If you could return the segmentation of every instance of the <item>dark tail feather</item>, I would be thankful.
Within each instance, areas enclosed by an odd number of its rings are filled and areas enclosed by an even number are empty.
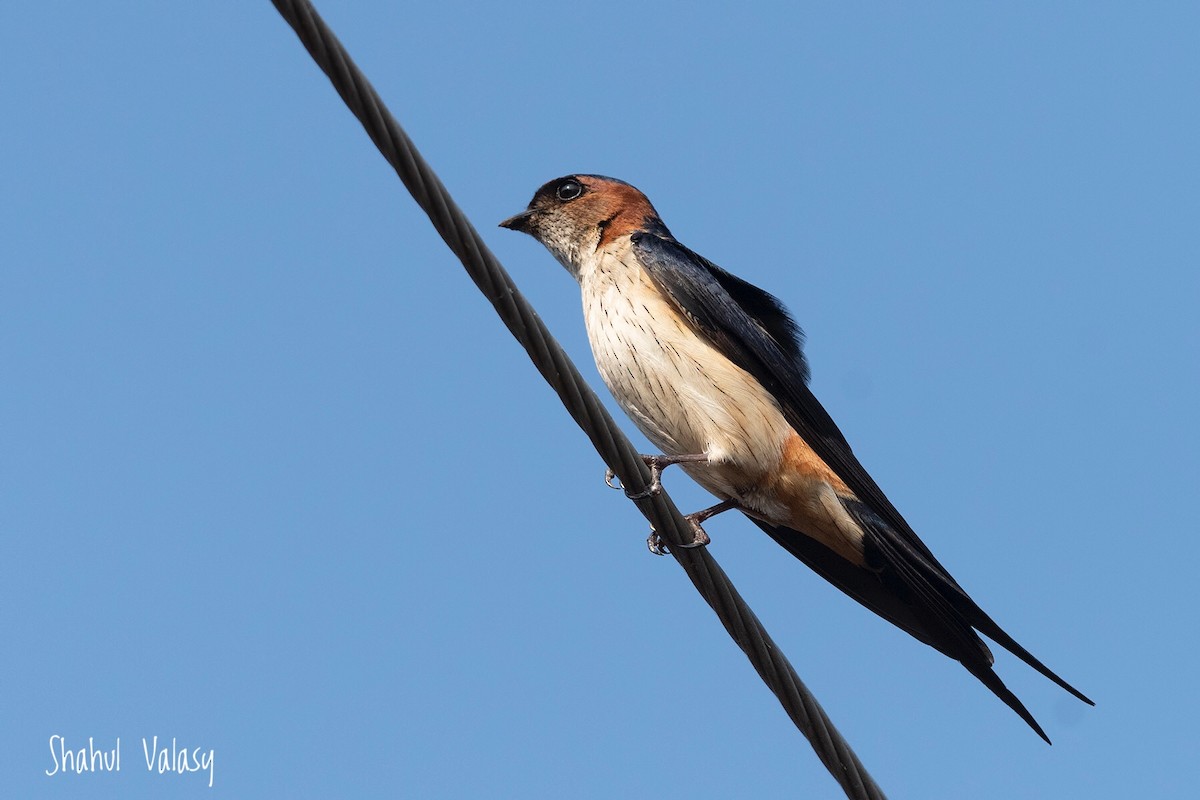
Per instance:
[[[905,559],[906,550],[887,540],[880,542],[887,566],[898,571],[923,600],[904,599],[882,581],[879,575],[852,564],[803,534],[788,528],[774,526],[754,520],[774,540],[835,586],[868,608],[920,640],[958,661],[977,679],[1015,712],[1046,742],[1051,743],[1041,726],[1021,701],[1007,687],[991,667],[992,658],[985,645],[975,637],[965,637],[972,627],[1006,649],[1083,702],[1094,705],[1092,701],[1049,669],[1008,635],[941,570],[924,563],[912,553]],[[964,631],[956,631],[953,617],[957,618]],[[941,586],[944,591],[938,598],[934,586]]]
[[[902,602],[883,586],[875,575],[845,560],[810,537],[786,527],[776,526],[750,518],[759,527],[786,550],[831,584],[867,608],[908,633],[918,640],[957,660],[958,656],[948,651],[934,638],[927,633],[921,619],[911,606]]]
[[[933,591],[924,603],[937,614],[940,606],[943,616],[954,617],[977,630],[1018,657],[1031,667],[1082,701],[1094,706],[1094,702],[1047,667],[1011,637],[980,608],[935,559],[926,556],[928,548],[913,546],[911,542],[882,521],[870,508],[856,501],[842,498],[843,505],[860,523],[867,535],[867,545],[874,544],[886,564],[902,574],[904,583],[916,590],[926,586]],[[948,604],[952,609],[946,609],[942,604]],[[959,658],[965,665],[968,659]]]
[[[1003,631],[992,619],[976,605],[972,603],[974,613],[967,615],[970,623],[983,634],[1019,658],[1034,669],[1080,700],[1092,706],[1096,705],[1093,701],[1051,670]]]
[[[965,667],[981,682],[1000,699],[1013,710],[1048,744],[1053,744],[1040,725],[1019,698],[1009,690],[1000,678],[992,669],[979,667],[964,663]]]

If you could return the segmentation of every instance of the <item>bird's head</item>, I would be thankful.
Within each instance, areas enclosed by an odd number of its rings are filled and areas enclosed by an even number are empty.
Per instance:
[[[622,181],[597,175],[576,174],[555,179],[539,188],[525,211],[501,222],[502,227],[527,233],[542,243],[572,274],[578,278],[584,262],[600,250],[622,237],[637,231],[652,231],[669,236],[651,203],[638,189]]]

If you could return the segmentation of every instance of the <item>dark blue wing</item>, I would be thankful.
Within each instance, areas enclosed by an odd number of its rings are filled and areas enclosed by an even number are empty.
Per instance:
[[[1081,700],[1090,701],[1015,642],[970,598],[924,544],[855,457],[843,434],[807,386],[808,368],[802,352],[800,331],[777,298],[726,272],[668,236],[647,232],[632,235],[634,251],[648,275],[698,331],[730,360],[754,376],[778,402],[786,419],[820,458],[843,480],[861,503],[847,508],[861,523],[867,538],[867,560],[886,568],[877,576],[866,570],[841,568],[837,556],[824,557],[815,541],[787,543],[785,529],[764,527],[778,542],[852,597],[923,641],[961,661],[973,674],[990,673],[991,654],[970,628],[976,628]],[[991,677],[984,682],[1001,695]],[[1031,720],[1022,706],[1017,712]]]
[[[857,497],[900,534],[907,544],[930,567],[949,580],[949,576],[857,460],[841,431],[807,386],[808,369],[800,348],[799,331],[775,297],[728,273],[672,239],[648,233],[635,233],[632,238],[636,255],[654,282],[676,305],[701,334],[732,361],[755,377],[777,399],[786,418],[814,451],[851,489]]]

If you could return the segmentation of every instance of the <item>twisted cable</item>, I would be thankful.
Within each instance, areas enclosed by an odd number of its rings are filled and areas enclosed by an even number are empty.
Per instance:
[[[607,464],[630,492],[637,493],[648,487],[652,476],[647,466],[454,201],[335,36],[307,0],[271,0],[355,116],[489,302]],[[818,757],[852,800],[882,800],[885,796],[707,549],[685,549],[678,546],[692,539],[692,529],[666,492],[634,501],[668,546],[675,559],[816,752]]]

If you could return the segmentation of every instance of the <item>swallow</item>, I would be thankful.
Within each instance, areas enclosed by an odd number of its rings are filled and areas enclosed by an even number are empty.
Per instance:
[[[847,440],[808,386],[809,372],[800,329],[778,298],[716,266],[675,239],[643,192],[620,180],[578,173],[550,181],[538,189],[526,210],[499,224],[530,235],[542,243],[580,284],[586,330],[598,370],[620,407],[663,455],[645,457],[652,470],[654,491],[663,468],[675,463],[721,502],[695,516],[698,521],[731,508],[741,511],[782,547],[849,596],[920,641],[959,662],[1049,743],[1043,728],[993,670],[994,658],[981,633],[1083,702],[1095,704],[1020,645],[971,599],[908,524],[854,455]]]

